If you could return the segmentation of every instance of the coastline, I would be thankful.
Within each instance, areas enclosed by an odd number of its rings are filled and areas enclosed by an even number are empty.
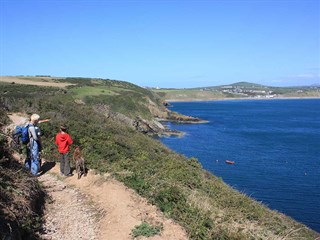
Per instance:
[[[240,100],[290,100],[309,99],[320,99],[320,97],[315,96],[313,97],[285,97],[267,98],[217,98],[199,99],[190,98],[186,99],[165,99],[166,102],[196,102],[215,101],[221,101]]]
[[[180,120],[168,119],[156,118],[157,121],[162,122],[170,122],[174,123],[189,124],[200,124],[209,123],[209,121],[200,119],[196,121],[194,121]]]

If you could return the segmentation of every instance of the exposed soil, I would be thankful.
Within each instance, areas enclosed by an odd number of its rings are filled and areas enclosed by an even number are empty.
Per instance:
[[[152,225],[161,225],[163,228],[160,235],[147,238],[153,240],[178,240],[188,239],[187,235],[184,229],[172,220],[165,217],[161,211],[120,182],[114,179],[108,174],[102,175],[89,171],[86,177],[78,179],[76,175],[67,178],[59,176],[59,164],[51,162],[43,162],[43,166],[49,170],[38,178],[52,199],[46,203],[44,230],[41,237],[54,240],[59,239],[71,240],[72,239],[99,239],[104,240],[109,239],[126,240],[132,239],[131,233],[135,226],[140,225],[144,220]],[[12,127],[25,121],[24,117],[14,114],[9,116],[13,122]],[[148,239],[143,236],[138,239]]]

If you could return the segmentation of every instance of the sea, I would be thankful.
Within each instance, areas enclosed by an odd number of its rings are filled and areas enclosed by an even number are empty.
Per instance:
[[[234,188],[259,201],[271,208],[285,214],[306,225],[315,231],[320,232],[320,99],[274,99],[272,100],[228,100],[193,102],[172,102],[170,110],[190,116],[197,117],[210,122],[202,124],[188,124],[168,123],[170,128],[185,132],[184,137],[169,137],[161,138],[162,142],[175,151],[188,157],[196,157],[205,168]],[[226,160],[234,161],[234,164],[226,164]]]

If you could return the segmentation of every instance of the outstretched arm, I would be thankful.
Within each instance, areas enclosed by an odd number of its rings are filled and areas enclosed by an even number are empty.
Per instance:
[[[49,119],[42,119],[44,120],[39,120],[38,124],[39,123],[49,122],[51,120]]]

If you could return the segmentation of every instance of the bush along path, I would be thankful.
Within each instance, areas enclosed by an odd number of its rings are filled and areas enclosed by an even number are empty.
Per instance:
[[[71,239],[97,239],[106,240],[110,239],[125,240],[135,239],[168,240],[180,240],[188,239],[186,232],[182,227],[164,216],[161,211],[154,206],[150,204],[146,200],[124,185],[107,174],[103,175],[97,174],[93,171],[89,171],[86,177],[78,179],[76,175],[67,178],[59,176],[59,164],[54,162],[48,162],[44,161],[42,167],[44,173],[38,177],[39,180],[49,196],[45,204],[44,219],[44,223],[43,230],[40,237],[44,239]],[[22,123],[25,119],[14,114],[9,117],[13,122],[12,127]]]

